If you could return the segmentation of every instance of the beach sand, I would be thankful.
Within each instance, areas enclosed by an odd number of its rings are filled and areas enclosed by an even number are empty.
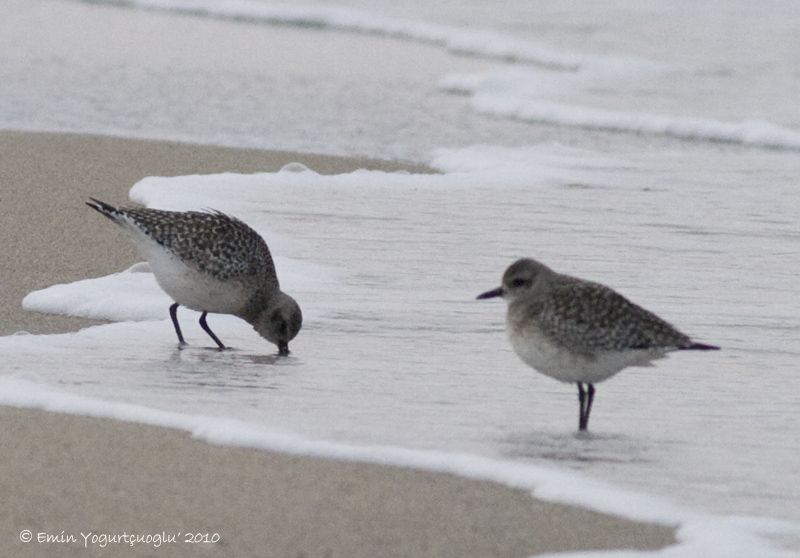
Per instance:
[[[629,521],[573,507],[539,501],[525,491],[444,474],[214,446],[193,439],[185,432],[100,419],[0,407],[0,449],[0,492],[4,500],[0,517],[0,556],[104,556],[371,557],[405,556],[458,557],[522,556],[568,550],[618,548],[657,549],[674,542],[674,529]],[[0,230],[3,240],[0,334],[25,330],[36,334],[70,331],[96,323],[89,320],[27,313],[19,305],[25,293],[48,285],[116,272],[140,260],[122,235],[109,234],[107,225],[82,204],[89,195],[114,203],[125,203],[130,186],[144,176],[272,171],[291,161],[299,161],[321,172],[344,172],[357,168],[428,170],[405,164],[322,156],[69,134],[0,132],[0,197],[4,212]],[[142,535],[164,533],[178,539],[162,546],[90,543],[87,551],[81,533],[110,534],[126,532]],[[220,534],[220,541],[213,544],[184,542],[187,533]],[[40,534],[76,539],[72,542],[36,543]],[[30,530],[34,542],[20,543],[21,530]]]

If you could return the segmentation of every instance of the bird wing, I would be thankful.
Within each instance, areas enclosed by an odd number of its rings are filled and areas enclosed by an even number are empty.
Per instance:
[[[143,208],[126,208],[121,212],[146,235],[172,252],[186,264],[223,280],[247,276],[266,275],[277,283],[274,265],[269,249],[263,238],[244,222],[218,211],[206,211],[174,212]]]
[[[589,355],[605,351],[617,351],[641,349],[662,349],[677,348],[689,343],[689,338],[661,318],[630,301],[612,289],[600,284],[567,277],[567,281],[562,281],[552,287],[552,291],[540,307],[539,323],[543,333],[554,342]]]

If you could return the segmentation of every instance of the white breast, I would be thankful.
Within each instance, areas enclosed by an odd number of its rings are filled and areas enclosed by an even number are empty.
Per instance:
[[[646,350],[610,351],[589,355],[574,352],[553,343],[534,328],[527,328],[521,331],[516,330],[507,323],[507,329],[512,347],[521,360],[539,372],[560,381],[572,383],[576,382],[597,383],[607,379],[628,366],[648,366],[651,361],[664,356],[664,352],[654,352]]]
[[[221,281],[188,266],[158,243],[139,233],[135,238],[137,246],[142,254],[148,261],[159,285],[174,301],[190,309],[209,312],[234,314],[244,306],[252,293],[250,289],[245,288],[241,281],[233,280]]]

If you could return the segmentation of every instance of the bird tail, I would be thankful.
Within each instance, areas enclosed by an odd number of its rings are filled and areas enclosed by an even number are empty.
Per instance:
[[[115,207],[94,198],[88,198],[92,201],[86,203],[86,205],[96,210],[101,214],[115,222],[119,223],[119,221],[122,216],[121,212]]]
[[[705,351],[710,350],[720,350],[720,347],[718,346],[708,344],[693,342],[691,342],[685,346],[679,348],[682,350],[701,350]]]

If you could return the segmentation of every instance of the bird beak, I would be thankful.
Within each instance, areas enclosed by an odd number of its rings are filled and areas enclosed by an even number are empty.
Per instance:
[[[288,343],[284,342],[279,342],[278,345],[279,352],[279,356],[288,356],[290,353],[288,345]]]
[[[498,288],[485,292],[477,296],[479,300],[492,298],[497,297],[502,297],[504,293],[502,287],[498,287]]]

